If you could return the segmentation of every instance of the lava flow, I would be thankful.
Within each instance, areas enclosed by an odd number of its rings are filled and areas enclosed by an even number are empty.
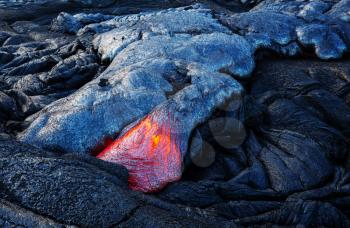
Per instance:
[[[182,158],[180,150],[177,143],[177,136],[172,133],[176,125],[169,115],[160,115],[155,111],[142,120],[123,135],[117,139],[97,156],[97,158],[125,166],[129,172],[129,186],[134,190],[146,192],[155,192],[165,187],[167,183],[180,179],[182,172]]]

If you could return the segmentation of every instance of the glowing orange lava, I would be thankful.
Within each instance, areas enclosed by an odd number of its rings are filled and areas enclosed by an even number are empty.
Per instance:
[[[153,192],[158,191],[164,187],[168,183],[180,179],[182,172],[182,161],[181,152],[177,145],[177,139],[171,131],[175,124],[172,124],[171,118],[161,118],[156,114],[153,113],[145,118],[123,135],[117,139],[97,156],[99,158],[103,160],[123,165],[129,170],[129,185],[133,190],[137,190],[145,192]]]

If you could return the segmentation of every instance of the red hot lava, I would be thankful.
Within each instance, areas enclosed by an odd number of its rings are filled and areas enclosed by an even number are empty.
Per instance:
[[[164,115],[159,115],[153,112],[133,127],[126,133],[117,139],[97,156],[99,158],[103,160],[119,164],[125,166],[129,172],[129,186],[134,190],[146,192],[154,192],[158,191],[164,187],[169,183],[180,179],[182,172],[182,159],[181,152],[177,145],[177,138],[173,133],[175,125],[173,119],[169,117],[164,118]]]

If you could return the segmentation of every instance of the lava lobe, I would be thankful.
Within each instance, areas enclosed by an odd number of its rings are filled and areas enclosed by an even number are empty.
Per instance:
[[[155,192],[160,190],[168,183],[180,179],[182,172],[182,158],[180,149],[177,143],[180,135],[174,134],[176,124],[174,119],[170,118],[170,114],[162,115],[159,119],[161,113],[156,111],[152,113],[139,122],[100,153],[97,157],[103,160],[119,164],[125,166],[129,171],[129,185],[131,189],[146,192]]]

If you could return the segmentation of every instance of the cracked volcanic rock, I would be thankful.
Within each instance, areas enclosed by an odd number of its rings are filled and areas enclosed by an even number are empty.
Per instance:
[[[108,166],[94,161],[89,164],[91,158],[77,157],[72,156],[62,157],[51,155],[28,146],[24,147],[13,141],[1,140],[1,154],[0,162],[2,168],[0,172],[1,183],[5,188],[2,194],[5,199],[17,202],[29,209],[35,211],[40,214],[68,224],[73,224],[85,226],[108,226],[122,220],[136,205],[135,201],[127,196],[126,185],[125,181],[127,174],[125,169],[116,165],[113,168],[113,173],[107,171]],[[11,155],[6,154],[8,150],[18,146],[21,147],[11,151]]]

